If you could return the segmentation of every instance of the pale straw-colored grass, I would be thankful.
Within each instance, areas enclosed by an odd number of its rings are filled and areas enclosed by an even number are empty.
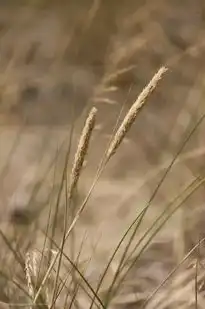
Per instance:
[[[147,99],[157,86],[159,82],[165,73],[166,73],[167,69],[166,67],[163,67],[159,69],[159,70],[148,84],[143,90],[138,97],[128,112],[116,133],[113,139],[107,152],[107,160],[109,160],[114,154],[119,146],[122,142],[125,136],[131,127],[135,120],[137,116],[137,115],[142,108],[146,102]]]
[[[77,149],[74,160],[70,177],[70,184],[68,190],[68,197],[69,201],[71,200],[73,192],[74,191],[76,187],[82,170],[85,157],[87,153],[90,140],[95,125],[95,121],[97,110],[94,106],[90,112],[87,118],[80,137]],[[64,230],[64,234],[62,242],[62,245],[55,257],[49,266],[47,271],[37,291],[34,299],[34,303],[35,303],[39,296],[56,262],[58,257],[60,257],[60,261],[62,256],[62,251],[64,247],[66,239],[67,239],[73,229],[74,225],[74,222],[76,222],[76,216],[78,219],[79,215],[79,214],[82,210],[83,209],[79,209],[79,210],[74,218],[72,218],[73,221],[70,226],[67,232],[65,231]]]
[[[78,145],[78,147],[76,152],[74,161],[70,177],[70,186],[69,190],[70,196],[77,185],[80,175],[83,165],[84,160],[87,153],[90,140],[95,124],[95,122],[97,110],[94,106],[90,112],[85,123]]]

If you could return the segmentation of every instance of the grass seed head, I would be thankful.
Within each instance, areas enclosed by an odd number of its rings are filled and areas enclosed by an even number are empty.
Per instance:
[[[83,165],[88,148],[90,139],[95,125],[95,121],[97,110],[94,106],[90,112],[87,118],[82,132],[80,138],[75,156],[73,165],[70,178],[70,193],[71,195],[76,186],[78,182]]]
[[[148,84],[142,91],[135,102],[133,104],[122,122],[122,123],[116,133],[111,143],[106,156],[108,160],[112,157],[123,140],[126,134],[129,130],[136,118],[138,113],[144,105],[145,104],[148,97],[153,91],[157,86],[162,77],[165,73],[167,70],[167,68],[163,67],[159,69],[159,70],[154,76]]]

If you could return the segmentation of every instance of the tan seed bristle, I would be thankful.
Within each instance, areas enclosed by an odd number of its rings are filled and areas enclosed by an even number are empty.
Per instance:
[[[33,284],[32,285],[33,269],[31,259],[30,253],[28,252],[26,253],[25,266],[25,271],[27,282],[28,292],[31,298],[34,299],[35,294]]]
[[[144,105],[148,97],[158,85],[158,83],[167,70],[167,68],[163,67],[159,69],[159,70],[154,76],[147,86],[146,86],[140,94],[137,99],[133,104],[122,122],[122,123],[116,133],[111,143],[106,155],[107,161],[111,158],[112,154],[113,156],[114,154],[121,143],[126,134],[129,130],[135,120],[138,113]]]
[[[94,106],[90,112],[87,118],[82,132],[80,138],[75,156],[73,165],[70,178],[70,192],[69,192],[71,195],[73,191],[76,186],[79,179],[80,174],[83,167],[83,163],[88,149],[89,143],[92,133],[95,123],[95,121],[97,110]]]

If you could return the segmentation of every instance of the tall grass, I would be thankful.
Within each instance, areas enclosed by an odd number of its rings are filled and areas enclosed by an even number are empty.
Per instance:
[[[175,306],[182,308],[193,305],[197,308],[202,308],[205,303],[199,292],[203,285],[204,275],[204,269],[199,267],[201,258],[197,256],[197,261],[194,268],[184,266],[194,253],[198,254],[198,248],[204,244],[204,238],[199,242],[167,276],[154,290],[147,294],[136,297],[134,292],[126,295],[122,294],[123,288],[133,270],[141,260],[155,239],[159,232],[163,231],[165,225],[176,212],[205,182],[204,176],[198,175],[189,183],[185,187],[176,197],[167,204],[165,208],[146,230],[142,235],[140,232],[141,226],[152,203],[160,188],[174,165],[179,162],[180,155],[194,133],[204,120],[204,113],[188,132],[180,147],[170,162],[157,186],[146,205],[141,212],[137,211],[135,217],[114,249],[108,261],[105,261],[104,269],[95,288],[89,281],[86,275],[86,271],[92,261],[92,256],[85,266],[81,266],[80,257],[83,249],[84,241],[83,239],[80,250],[76,253],[75,238],[75,228],[81,215],[88,203],[94,189],[103,172],[108,166],[109,161],[114,158],[115,153],[120,150],[120,146],[151,94],[156,88],[166,72],[166,68],[162,67],[154,76],[148,84],[142,91],[125,116],[119,126],[118,121],[98,168],[97,172],[89,191],[80,205],[76,204],[74,198],[82,173],[83,165],[91,144],[96,122],[97,110],[93,107],[90,111],[85,122],[78,144],[71,168],[69,168],[70,152],[70,142],[67,150],[56,202],[53,221],[51,221],[52,208],[50,211],[46,230],[39,229],[45,238],[43,250],[33,250],[31,243],[23,250],[15,245],[15,240],[9,238],[4,232],[0,230],[2,240],[13,257],[18,271],[12,276],[1,271],[1,277],[5,278],[8,288],[19,296],[7,300],[13,306],[33,307],[40,308],[73,308],[110,308],[122,304],[126,305],[133,304],[139,308],[146,308],[150,309],[159,308],[171,308]],[[60,210],[60,205],[63,205],[63,232],[59,243],[54,237],[58,222],[57,217]],[[103,289],[103,284],[114,263],[116,265],[109,284]],[[189,305],[186,296],[186,294],[193,292]],[[69,254],[66,249],[67,240],[71,240]],[[183,297],[174,297],[179,288]],[[178,275],[175,284],[173,279],[174,275]],[[52,231],[49,235],[49,227],[50,223]],[[168,297],[168,292],[172,293],[172,297]],[[40,210],[36,218],[42,214]],[[43,183],[40,183],[37,191]]]
[[[172,304],[177,304],[177,300],[172,295],[172,300],[160,295],[167,295],[166,285],[191,256],[204,241],[204,239],[200,241],[170,273],[149,295],[137,298],[129,297],[125,295],[122,301],[122,288],[134,267],[138,263],[150,246],[157,235],[163,228],[166,223],[197,189],[204,184],[205,178],[201,176],[195,177],[193,181],[185,186],[184,190],[166,206],[164,211],[158,216],[141,236],[140,231],[141,225],[157,193],[171,169],[174,165],[193,134],[198,128],[204,119],[205,115],[192,127],[165,171],[159,183],[148,202],[141,212],[137,212],[135,217],[114,249],[100,277],[96,287],[93,287],[86,276],[86,269],[92,261],[92,256],[84,268],[80,262],[80,258],[84,243],[82,240],[80,252],[75,252],[75,227],[88,202],[91,195],[102,173],[107,166],[111,158],[113,158],[120,145],[133,124],[142,108],[151,94],[156,88],[167,69],[162,67],[142,91],[118,127],[114,130],[92,184],[84,200],[80,205],[72,204],[75,190],[82,175],[82,169],[89,147],[95,126],[97,110],[92,108],[87,118],[80,137],[71,170],[69,170],[70,148],[68,148],[56,201],[54,219],[52,223],[52,231],[56,230],[58,222],[55,218],[58,214],[60,204],[62,203],[64,216],[63,225],[63,230],[60,243],[55,240],[54,233],[49,234],[50,214],[47,228],[42,230],[45,240],[42,252],[35,250],[30,246],[23,252],[17,251],[12,240],[1,231],[1,236],[8,249],[13,255],[15,263],[19,265],[18,280],[9,279],[8,275],[2,274],[6,280],[10,280],[10,284],[15,285],[15,292],[22,296],[17,297],[16,304],[12,304],[15,300],[9,299],[11,305],[21,306],[53,308],[75,308],[112,308],[113,304],[135,303],[137,307],[150,309],[163,308]],[[182,281],[186,283],[186,287],[191,291],[195,281],[195,297],[193,303],[200,308],[204,303],[197,292],[203,281],[204,271],[199,271],[198,260],[195,273],[193,268],[185,269],[179,275],[186,274]],[[106,289],[101,288],[114,262],[117,266]],[[71,239],[70,255],[67,253],[66,246],[67,240]],[[183,286],[180,286],[183,296]],[[183,304],[187,302],[183,297]],[[23,299],[24,303],[18,301]],[[173,289],[177,289],[174,284]],[[169,291],[173,291],[169,286]]]

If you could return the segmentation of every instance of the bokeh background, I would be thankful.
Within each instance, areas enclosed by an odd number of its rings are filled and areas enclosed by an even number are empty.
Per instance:
[[[204,105],[205,67],[205,2],[201,0],[110,0],[8,1],[0,0],[0,184],[0,204],[2,225],[7,221],[15,208],[40,207],[44,204],[52,184],[52,171],[45,177],[46,172],[63,140],[68,140],[71,124],[75,122],[72,151],[73,155],[86,114],[90,107],[96,106],[98,110],[97,122],[85,168],[79,186],[79,198],[83,197],[89,188],[119,114],[123,107],[121,119],[143,88],[161,66],[167,66],[169,70],[157,89],[151,97],[115,156],[102,175],[80,220],[78,228],[80,241],[85,229],[90,237],[84,253],[88,255],[99,237],[101,239],[94,269],[97,269],[133,218],[138,210],[142,208],[151,195],[166,168],[186,137],[205,111]],[[145,227],[194,177],[204,175],[205,146],[204,137],[205,128],[202,121],[181,153],[154,200],[153,205],[145,220]],[[182,211],[171,220],[161,236],[165,243],[171,242],[172,254],[181,256],[204,235],[204,190],[202,186],[185,204]],[[33,191],[43,178],[44,186],[32,201],[32,206],[29,200]],[[168,250],[163,246],[157,248],[157,256]],[[59,171],[62,164],[59,158]]]

